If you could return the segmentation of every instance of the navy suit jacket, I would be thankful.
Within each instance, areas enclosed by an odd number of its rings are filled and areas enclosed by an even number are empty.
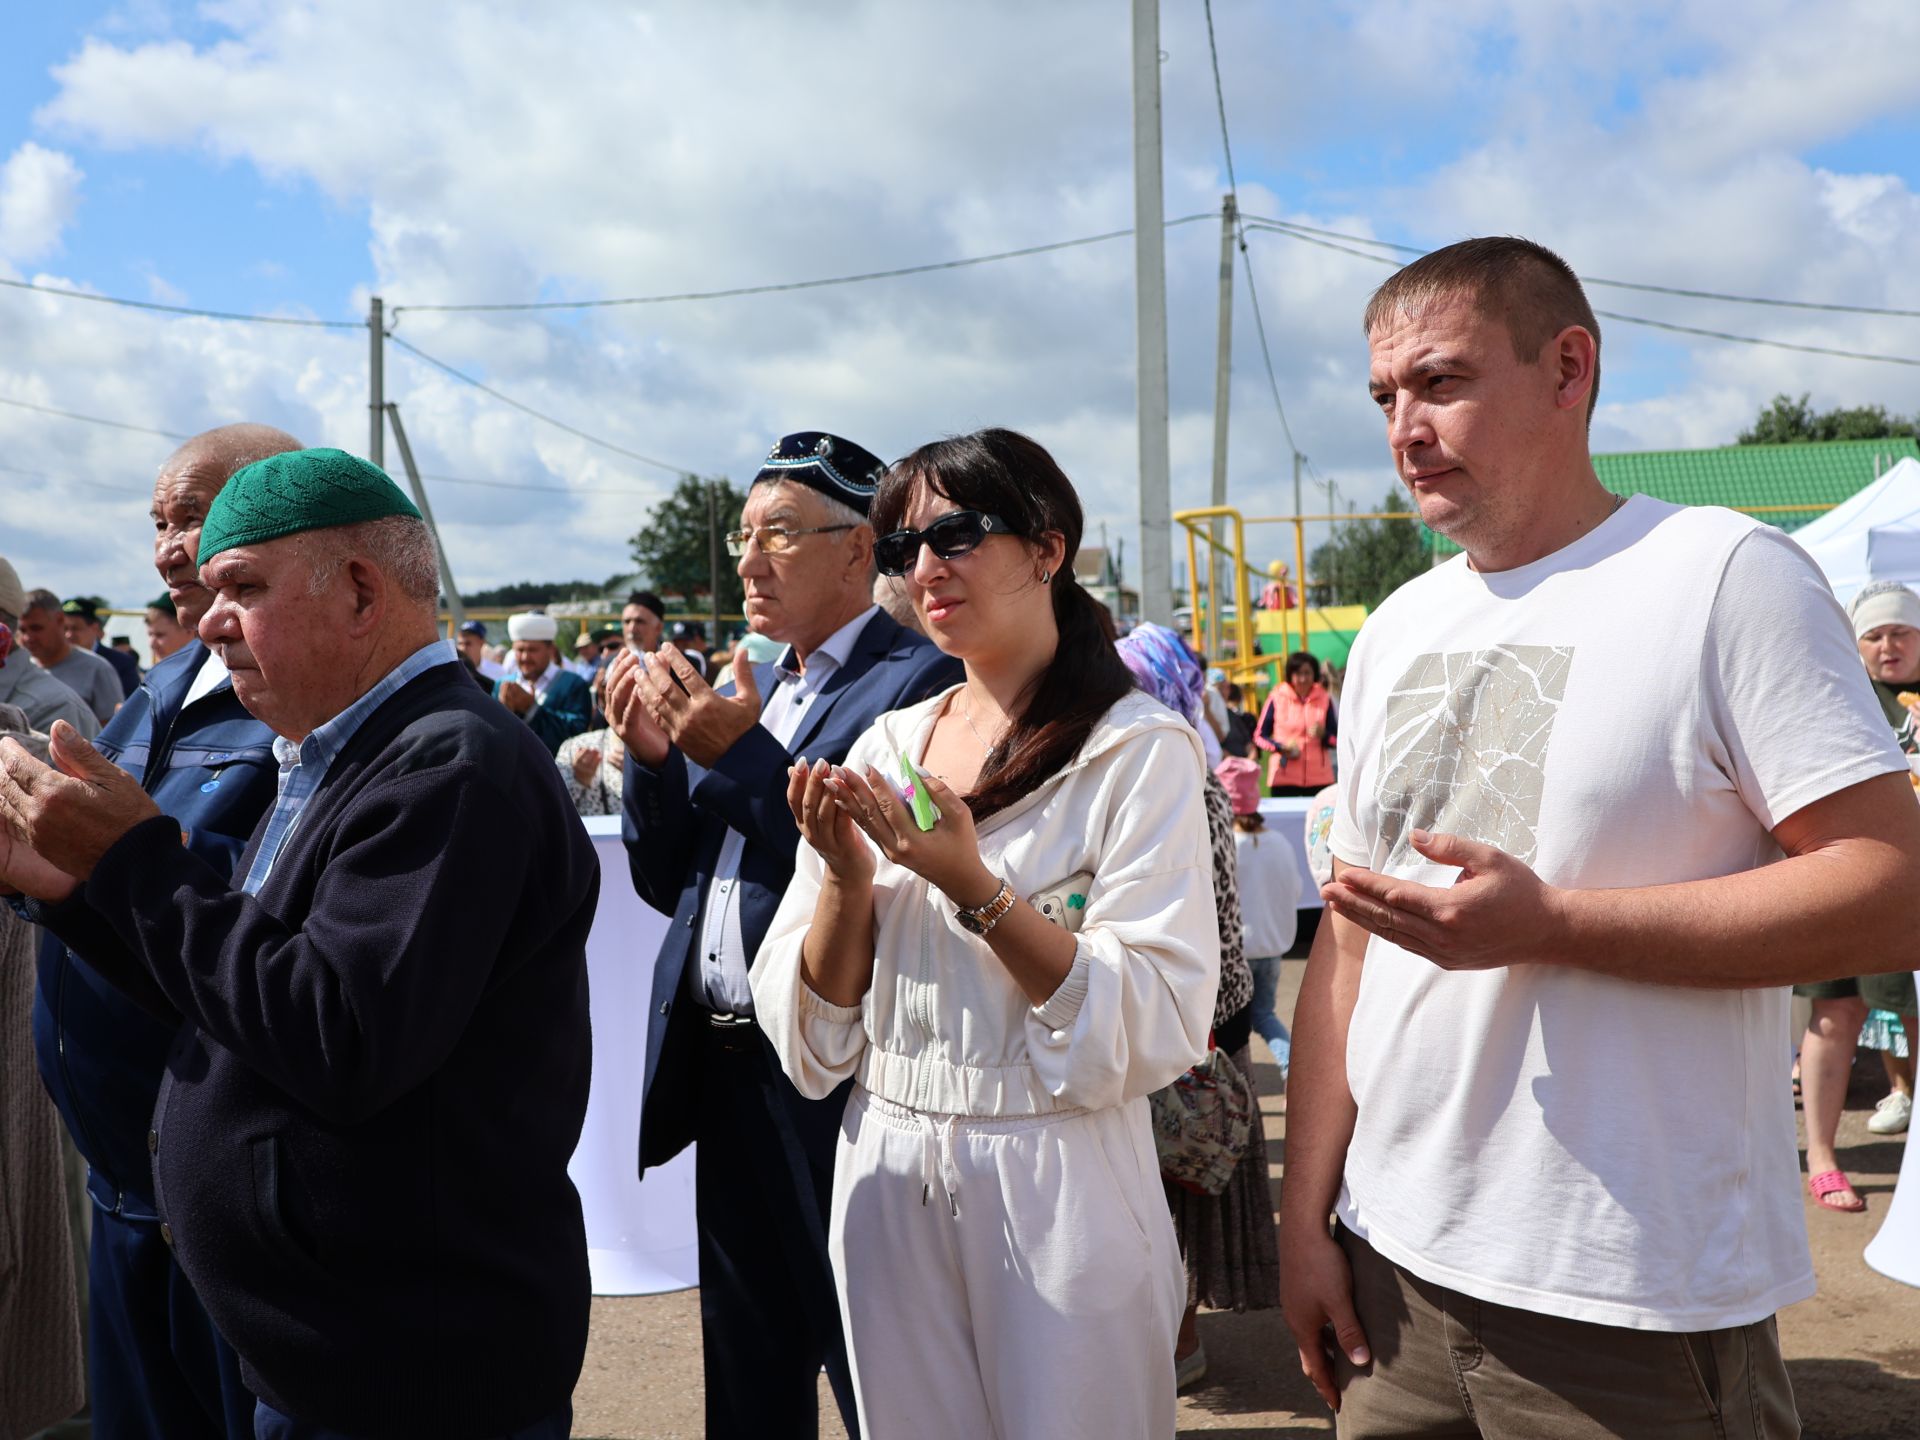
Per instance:
[[[665,1163],[691,1142],[697,1103],[696,1007],[685,1005],[687,964],[696,944],[700,912],[728,828],[747,838],[737,879],[743,940],[749,956],[755,955],[794,871],[800,835],[786,801],[787,770],[797,755],[839,763],[878,714],[916,703],[962,679],[962,666],[881,610],[863,628],[846,663],[833,673],[787,748],[758,724],[735,743],[710,771],[692,763],[675,747],[658,771],[626,761],[622,832],[637,893],[672,920],[656,960],[652,990],[640,1142],[640,1169]],[[771,663],[753,668],[760,695],[770,698],[778,682]]]

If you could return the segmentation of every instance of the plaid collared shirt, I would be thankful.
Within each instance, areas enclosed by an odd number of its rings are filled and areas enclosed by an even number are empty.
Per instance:
[[[313,731],[297,745],[283,737],[275,738],[273,749],[280,766],[278,796],[242,888],[246,894],[256,894],[267,879],[277,855],[310,797],[318,790],[332,762],[370,715],[385,701],[413,679],[435,665],[458,662],[451,641],[437,639],[407,657],[351,705]]]

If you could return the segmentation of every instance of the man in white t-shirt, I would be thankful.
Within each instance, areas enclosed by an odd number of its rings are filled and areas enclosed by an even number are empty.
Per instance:
[[[1304,1369],[1339,1415],[1342,1436],[1795,1436],[1799,1431],[1772,1315],[1813,1292],[1787,1077],[1789,981],[1844,975],[1903,945],[1920,864],[1920,812],[1833,595],[1811,563],[1782,533],[1732,512],[1609,495],[1594,476],[1586,438],[1599,372],[1598,326],[1570,268],[1530,242],[1495,238],[1459,243],[1413,263],[1383,285],[1366,312],[1373,391],[1398,471],[1426,524],[1466,550],[1390,596],[1359,635],[1347,674],[1334,877],[1297,1009],[1282,1238],[1285,1303]]]

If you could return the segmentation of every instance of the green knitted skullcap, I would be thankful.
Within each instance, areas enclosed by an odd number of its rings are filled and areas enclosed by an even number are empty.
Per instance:
[[[382,470],[367,461],[337,449],[319,448],[280,453],[247,466],[235,473],[215,498],[201,531],[196,563],[202,565],[228,549],[258,544],[305,531],[350,525],[396,515],[422,519],[418,509]]]

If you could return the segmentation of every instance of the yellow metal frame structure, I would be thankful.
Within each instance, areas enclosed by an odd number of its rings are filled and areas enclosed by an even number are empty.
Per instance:
[[[1308,649],[1304,531],[1305,523],[1403,519],[1418,521],[1414,512],[1243,516],[1236,507],[1193,508],[1175,512],[1172,519],[1186,531],[1189,601],[1193,617],[1195,646],[1215,664],[1235,675],[1254,672],[1271,663],[1274,657],[1257,655],[1250,594],[1245,587],[1246,576],[1264,584],[1268,577],[1245,559],[1245,528],[1255,524],[1284,524],[1293,526],[1295,561],[1292,577],[1299,603],[1287,612],[1291,620],[1282,635],[1292,636],[1292,617],[1297,616],[1298,650]],[[1237,583],[1233,593],[1235,657],[1225,658],[1221,623],[1209,607],[1202,607],[1199,556],[1199,545],[1206,543],[1210,571],[1216,552],[1232,559],[1231,573]],[[1230,529],[1231,545],[1217,541],[1211,531],[1215,521],[1226,521]],[[1209,583],[1209,593],[1217,593],[1219,587]]]
[[[1287,611],[1289,619],[1281,631],[1291,642],[1293,617],[1297,616],[1299,650],[1308,650],[1304,524],[1383,520],[1419,521],[1417,511],[1245,516],[1233,506],[1191,508],[1174,512],[1172,519],[1186,531],[1188,585],[1195,649],[1237,678],[1260,670],[1274,659],[1257,653],[1250,592],[1246,589],[1246,576],[1264,585],[1267,577],[1246,560],[1245,527],[1257,524],[1283,524],[1293,526],[1295,561],[1293,579],[1299,604]],[[1222,626],[1211,605],[1203,606],[1199,559],[1201,543],[1208,547],[1209,580],[1206,589],[1211,596],[1221,593],[1211,574],[1216,552],[1231,559],[1232,590],[1234,657],[1224,655]],[[1837,507],[1830,503],[1784,504],[1735,507],[1742,513],[1758,516],[1829,511]],[[1229,524],[1231,544],[1222,544],[1212,533],[1216,521]]]

